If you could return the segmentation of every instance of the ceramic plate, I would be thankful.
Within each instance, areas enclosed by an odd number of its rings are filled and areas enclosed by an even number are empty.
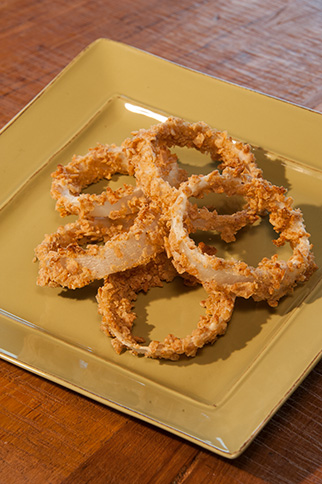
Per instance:
[[[2,130],[0,141],[0,322],[2,358],[112,407],[167,430],[226,457],[233,458],[241,453],[319,359],[322,343],[320,316],[322,309],[321,271],[316,272],[309,282],[284,299],[275,310],[254,301],[238,300],[226,334],[213,345],[203,348],[195,358],[171,362],[134,357],[127,353],[115,355],[107,336],[101,332],[95,297],[99,283],[74,291],[36,286],[37,264],[33,262],[33,249],[44,237],[65,222],[54,209],[54,202],[50,196],[51,173],[58,163],[67,163],[74,153],[83,154],[98,143],[119,143],[134,130],[154,124],[170,114],[192,121],[202,120],[252,145],[265,176],[274,183],[287,187],[297,206],[302,210],[314,245],[317,262],[321,267],[322,232],[321,228],[322,158],[321,144],[322,118],[320,114],[184,68],[130,47],[103,39],[89,46],[34,100]],[[191,331],[202,312],[199,302],[204,296],[203,290],[183,287],[179,279],[138,298],[135,309],[138,315],[135,332],[149,339],[161,339],[170,332],[183,336]],[[274,236],[269,225],[264,223],[243,232],[237,243],[218,247],[227,256],[239,256],[255,265],[265,255],[271,256],[276,250],[271,241]],[[179,152],[180,161],[193,172],[209,168],[210,161],[190,150]]]

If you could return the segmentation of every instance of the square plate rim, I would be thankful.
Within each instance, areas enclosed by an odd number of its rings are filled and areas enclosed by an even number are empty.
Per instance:
[[[105,397],[92,393],[85,388],[83,388],[76,383],[68,380],[64,380],[62,377],[31,364],[13,357],[1,351],[0,357],[23,368],[40,375],[52,381],[60,384],[124,412],[156,425],[184,438],[200,445],[216,453],[229,458],[233,458],[237,457],[241,454],[271,417],[311,370],[321,357],[321,353],[314,354],[310,362],[302,371],[298,376],[292,386],[284,393],[276,404],[272,406],[271,411],[252,432],[248,432],[239,445],[228,449],[227,451],[205,440],[199,438],[191,432],[185,432],[177,428],[146,414],[112,401],[108,401]],[[45,97],[49,88],[55,89],[55,84],[57,80],[62,80],[64,76],[68,71],[73,69],[79,62],[83,62],[84,55],[88,55],[98,46],[108,44],[110,49],[122,49],[126,51],[127,55],[143,55],[147,59],[154,58],[159,59],[161,63],[167,63],[172,64],[175,69],[182,69],[189,75],[190,71],[200,76],[205,76],[216,81],[234,86],[240,89],[266,97],[266,95],[220,79],[209,76],[179,65],[130,46],[105,39],[99,39],[88,46],[51,81],[48,85],[2,128],[0,134],[10,129],[21,116],[23,114],[28,115],[28,110],[43,97]],[[270,97],[271,99],[294,106],[296,105],[276,98]],[[320,285],[321,281],[317,280],[314,290],[318,290]],[[300,109],[307,109],[300,106],[296,106]],[[312,110],[307,110],[313,113],[319,114]]]

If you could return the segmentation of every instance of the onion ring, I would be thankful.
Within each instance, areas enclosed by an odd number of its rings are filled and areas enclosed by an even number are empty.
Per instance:
[[[92,220],[80,219],[75,223],[62,226],[53,234],[46,236],[44,240],[35,250],[36,259],[40,261],[38,284],[55,287],[59,285],[73,289],[85,286],[95,280],[104,278],[111,273],[124,270],[147,262],[159,252],[163,250],[163,234],[160,222],[160,210],[145,202],[135,217],[131,219],[132,226],[122,220],[108,224],[111,236],[103,245],[91,244],[83,248],[79,243],[91,235],[93,230],[97,229],[97,238],[102,238],[102,233],[97,224],[97,219]],[[106,219],[102,219],[102,224],[107,223]],[[105,231],[105,239],[109,232]]]
[[[55,233],[47,235],[34,251],[39,263],[38,285],[61,286],[73,289],[84,286],[97,279],[104,279],[104,284],[98,291],[97,298],[103,329],[112,339],[112,345],[118,353],[125,349],[137,355],[176,360],[182,355],[194,356],[200,348],[224,333],[232,314],[236,297],[252,298],[256,301],[266,300],[273,307],[300,282],[306,281],[317,268],[301,212],[292,208],[293,202],[283,187],[277,187],[264,179],[249,145],[234,141],[225,133],[213,129],[203,122],[189,123],[177,118],[170,118],[165,122],[137,132],[118,147],[114,145],[99,145],[84,156],[74,157],[66,167],[59,165],[53,176],[51,194],[56,201],[56,208],[62,216],[72,214],[80,216],[76,222],[59,227]],[[206,312],[190,335],[180,338],[170,334],[162,341],[155,341],[145,344],[143,339],[132,334],[134,320],[133,305],[138,293],[172,280],[181,274],[186,283],[202,284],[207,294],[206,300],[201,303]],[[288,260],[279,260],[277,253],[269,259],[264,257],[256,268],[238,260],[226,260],[216,256],[216,249],[200,243],[197,247],[189,235],[197,230],[216,230],[224,241],[232,242],[241,228],[253,223],[263,214],[269,214],[269,221],[279,237],[273,241],[277,247],[289,243],[293,253]],[[177,156],[169,151],[174,146],[192,148],[209,155],[216,164],[216,169],[207,175],[189,175],[179,165]],[[200,208],[189,201],[190,197],[203,198],[209,192],[243,197],[245,204],[233,214],[222,215],[205,207]],[[116,173],[134,176],[136,185],[126,185],[114,191],[109,186],[100,194],[82,194],[84,188],[103,179],[108,180]]]
[[[122,145],[125,151],[130,150],[133,164],[137,181],[146,196],[162,204],[164,210],[173,203],[178,193],[179,187],[171,185],[166,177],[169,170],[169,160],[162,155],[165,148],[169,149],[174,146],[193,148],[203,153],[210,154],[212,159],[220,162],[218,168],[225,174],[232,176],[248,175],[254,178],[262,178],[262,171],[258,168],[253,154],[249,145],[234,141],[226,133],[211,128],[205,122],[190,123],[178,118],[170,117],[165,122],[153,126],[149,129],[136,132],[132,140],[128,139]],[[204,221],[211,225],[211,220],[213,220],[223,240],[229,242],[235,240],[235,233],[248,224],[253,224],[258,218],[259,214],[246,205],[242,210],[230,215],[220,215],[216,211],[210,212],[205,206],[195,214],[194,220]],[[173,171],[177,160],[173,160],[170,165]],[[187,180],[182,179],[181,183]]]
[[[96,194],[81,193],[84,188],[103,179],[110,180],[113,174],[134,175],[131,151],[115,145],[99,145],[92,149],[84,156],[74,156],[71,162],[64,166],[59,165],[52,175],[51,195],[56,201],[56,210],[63,216],[74,214],[83,217],[100,217],[119,218],[135,210],[137,198],[143,198],[143,193],[140,187],[127,184],[114,191],[110,187],[106,187],[102,193]],[[185,171],[178,168],[176,155],[171,155],[169,149],[161,149],[160,154],[161,158],[167,161],[168,168],[166,176],[168,183],[172,186],[178,186],[183,179],[188,179]]]
[[[195,356],[198,350],[206,344],[213,343],[219,335],[224,334],[233,311],[235,296],[221,292],[211,292],[201,304],[206,310],[206,315],[201,316],[197,326],[189,336],[179,338],[170,333],[163,341],[152,341],[147,345],[143,345],[144,339],[139,337],[133,337],[132,329],[136,316],[133,312],[133,303],[136,299],[139,291],[147,292],[149,288],[162,286],[163,281],[170,282],[178,275],[171,262],[164,253],[160,253],[156,259],[151,261],[147,265],[134,268],[124,272],[113,274],[106,278],[104,285],[98,291],[97,297],[99,312],[102,317],[102,328],[105,333],[112,337],[112,345],[117,353],[125,349],[136,355],[140,354],[150,358],[162,358],[172,360],[178,360],[182,354],[191,357]]]
[[[58,165],[57,169],[52,175],[51,195],[56,201],[56,210],[63,216],[74,214],[82,216],[89,215],[93,217],[100,216],[109,216],[111,219],[111,212],[116,211],[115,218],[121,215],[120,210],[127,211],[125,207],[127,202],[134,196],[138,197],[142,196],[141,190],[135,189],[131,184],[114,191],[108,187],[100,194],[85,194],[80,192],[86,187],[104,178],[109,181],[114,173],[120,174],[133,175],[133,169],[129,160],[124,151],[115,145],[99,145],[91,150],[84,156],[74,156],[71,162],[64,166]]]
[[[222,290],[246,298],[252,296],[256,301],[265,300],[272,306],[276,306],[280,298],[292,290],[297,283],[307,280],[316,269],[308,233],[306,232],[301,212],[292,208],[292,199],[285,196],[285,188],[277,187],[262,178],[256,178],[243,176],[230,178],[215,171],[205,176],[192,176],[180,189],[180,193],[171,207],[169,220],[170,228],[167,243],[168,255],[173,257],[173,262],[179,273],[188,272],[202,282],[206,290]],[[261,212],[265,210],[269,213],[269,220],[280,237],[273,241],[277,247],[289,242],[294,254],[287,261],[279,260],[276,254],[271,259],[265,258],[258,264],[257,268],[252,267],[243,262],[235,260],[225,260],[214,255],[210,255],[200,250],[189,236],[189,224],[184,223],[189,206],[188,198],[209,191],[222,192],[223,190],[230,195],[237,194],[244,196],[252,209],[256,212]]]
[[[262,177],[262,172],[258,167],[249,145],[233,141],[226,133],[213,129],[204,122],[189,123],[179,118],[170,117],[163,123],[157,124],[146,130],[143,129],[135,133],[133,139],[126,139],[122,147],[132,149],[135,176],[147,197],[159,199],[161,202],[176,192],[166,179],[165,174],[169,166],[165,162],[164,157],[160,157],[160,150],[175,146],[193,148],[203,153],[210,154],[212,160],[220,161],[219,169],[223,170],[232,168],[239,173],[246,173],[255,178]]]
[[[41,263],[38,280],[39,285],[60,285],[71,288],[82,287],[93,280],[105,277],[112,272],[122,270],[147,261],[164,248],[162,243],[157,247],[144,232],[142,219],[147,215],[146,201],[139,187],[124,187],[115,192],[109,188],[100,195],[79,194],[83,188],[104,178],[108,179],[116,172],[134,175],[133,158],[135,151],[129,147],[130,140],[126,139],[120,148],[114,145],[101,145],[91,150],[84,156],[74,157],[71,163],[64,167],[60,165],[53,175],[51,194],[57,201],[56,208],[63,214],[78,213],[81,218],[99,215],[119,220],[129,213],[137,212],[138,224],[134,223],[127,234],[123,229],[121,234],[106,242],[104,248],[92,245],[85,249],[79,246],[78,237],[83,238],[82,228],[78,225],[74,226],[60,227],[56,233],[46,236],[45,240],[36,248],[36,256]],[[191,215],[192,225],[196,231],[201,226],[216,229],[226,241],[234,240],[235,233],[242,227],[255,220],[256,216],[245,211],[227,216],[218,215],[216,211],[212,213],[205,209]],[[158,160],[164,181],[172,190],[177,190],[182,182],[187,179],[187,172],[179,168],[176,155],[172,155],[168,147],[162,146],[158,151]],[[152,240],[156,237],[158,224],[153,220],[151,227],[146,226],[146,232],[152,229]],[[144,215],[138,215],[138,209],[144,203]],[[123,261],[119,256],[113,264],[112,257],[123,254]],[[75,235],[72,245],[70,235],[71,231]],[[132,255],[136,262],[129,261]],[[139,255],[140,248],[143,254]],[[161,234],[157,239],[161,240]]]

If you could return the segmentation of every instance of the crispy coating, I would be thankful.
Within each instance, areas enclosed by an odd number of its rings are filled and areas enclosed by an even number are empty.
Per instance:
[[[97,298],[103,331],[111,337],[112,346],[118,354],[126,349],[136,355],[176,360],[182,355],[195,356],[199,348],[215,341],[218,336],[224,334],[232,314],[236,297],[252,298],[256,301],[265,300],[273,307],[299,283],[307,281],[317,267],[301,211],[293,208],[293,202],[283,187],[277,187],[264,179],[249,145],[234,141],[226,133],[213,129],[203,122],[190,123],[178,118],[169,118],[166,122],[138,131],[120,145],[99,145],[84,156],[76,157],[64,167],[59,165],[53,176],[51,195],[56,201],[56,208],[62,216],[73,214],[79,217],[75,222],[59,227],[55,233],[47,235],[34,251],[39,264],[38,285],[61,286],[73,289],[86,285],[97,279],[104,279],[104,284],[98,291]],[[131,332],[136,317],[132,309],[138,293],[171,281],[176,277],[183,277],[188,284],[202,284],[208,295],[201,303],[206,310],[192,333],[182,339],[170,334],[161,341],[153,341],[148,344]],[[269,259],[264,257],[256,268],[238,260],[226,260],[217,256],[216,249],[203,243],[196,245],[189,235],[198,230],[215,230],[226,243],[234,241],[240,229],[266,215],[279,237],[273,241],[277,247],[289,243],[293,253],[288,260],[280,260],[276,254]],[[210,155],[215,169],[207,175],[189,175],[178,165],[178,158],[169,150],[174,146],[191,148]],[[190,202],[191,197],[202,199],[208,193],[236,195],[244,200],[243,206],[232,214],[220,215],[214,207],[198,206]],[[104,178],[108,181],[114,173],[134,175],[135,186],[125,185],[114,192],[108,187],[100,194],[81,193],[85,187]]]
[[[205,315],[201,317],[196,327],[191,334],[183,338],[179,338],[172,334],[167,335],[163,341],[152,341],[147,345],[141,344],[145,342],[142,338],[133,336],[132,329],[136,316],[133,310],[134,303],[140,291],[146,292],[153,287],[162,287],[164,281],[169,282],[179,275],[165,253],[161,253],[146,265],[131,269],[122,273],[113,274],[105,279],[104,286],[99,289],[97,297],[99,312],[102,317],[102,328],[105,333],[113,338],[112,343],[115,350],[119,353],[123,350],[128,350],[135,355],[143,355],[149,358],[161,358],[171,360],[177,360],[183,355],[194,357],[199,349],[205,345],[213,343],[219,335],[224,334],[233,311],[235,297],[223,292],[209,292],[207,299],[201,303],[205,310]],[[187,276],[190,284],[192,279]]]
[[[165,213],[167,213],[179,194],[180,187],[187,181],[186,173],[179,169],[175,160],[169,162],[169,158],[165,156],[164,149],[175,146],[191,148],[209,155],[223,176],[232,177],[246,174],[255,179],[262,179],[262,171],[258,168],[256,161],[249,145],[234,141],[224,132],[213,129],[204,122],[189,123],[179,118],[170,117],[163,123],[155,125],[147,130],[141,130],[134,134],[134,138],[125,140],[122,146],[128,157],[132,159],[136,178],[145,195],[161,204]],[[207,231],[210,227],[219,232],[222,239],[227,242],[234,241],[236,233],[245,225],[254,224],[261,212],[257,206],[255,211],[248,203],[241,210],[231,215],[220,215],[215,211],[209,211],[205,206],[201,209],[190,209],[190,220],[194,226],[200,225]],[[179,185],[170,184],[166,176],[170,166],[172,171],[177,173],[177,179],[181,181]],[[173,215],[168,214],[168,220]]]
[[[130,185],[127,185],[115,191],[108,187],[100,194],[89,194],[81,193],[83,189],[92,184],[96,183],[102,179],[110,180],[113,174],[120,174],[133,175],[134,171],[130,161],[123,150],[119,147],[114,145],[99,145],[93,148],[84,156],[74,156],[71,162],[65,166],[59,165],[56,170],[52,175],[51,195],[56,201],[56,210],[63,216],[74,214],[82,217],[87,216],[97,217],[98,216],[108,216],[111,218],[116,218],[129,213],[129,202],[132,197],[142,197],[142,191]]]
[[[134,134],[134,138],[125,140],[122,146],[127,153],[131,152],[136,178],[146,196],[159,199],[168,205],[169,197],[176,196],[176,189],[168,183],[165,175],[169,169],[168,161],[161,154],[161,150],[165,147],[170,148],[174,146],[191,148],[210,155],[212,160],[218,162],[218,168],[224,172],[230,171],[249,174],[254,178],[262,177],[262,172],[258,167],[249,145],[233,141],[226,133],[213,129],[204,122],[189,123],[179,118],[170,117],[163,123],[155,125],[147,130],[141,130]],[[183,175],[181,182],[186,180]]]
[[[251,295],[256,301],[265,300],[272,306],[276,306],[280,298],[292,291],[298,282],[306,281],[316,269],[308,234],[305,228],[302,213],[298,210],[292,208],[292,199],[286,196],[284,188],[275,186],[262,178],[254,178],[244,175],[236,176],[232,179],[215,171],[205,176],[192,176],[187,183],[182,185],[180,193],[171,207],[170,212],[170,228],[167,240],[167,251],[173,258],[174,264],[179,272],[188,272],[202,282],[207,290],[224,290],[241,297],[249,298]],[[289,243],[293,252],[288,261],[280,260],[276,254],[269,259],[265,258],[255,268],[237,260],[225,260],[214,255],[210,255],[199,249],[189,236],[189,226],[186,215],[189,210],[189,197],[210,190],[217,192],[222,190],[231,195],[236,194],[243,195],[255,213],[266,211],[269,215],[269,220],[279,237],[274,243],[278,246]]]
[[[256,300],[266,300],[272,306],[276,306],[280,298],[293,290],[297,283],[306,281],[316,269],[312,249],[301,212],[292,208],[292,199],[286,196],[284,188],[274,186],[263,178],[262,172],[258,167],[249,145],[234,142],[227,134],[213,129],[203,122],[192,123],[176,118],[169,118],[166,122],[138,132],[132,142],[138,154],[134,158],[135,174],[146,196],[160,200],[169,221],[169,234],[166,239],[166,249],[169,257],[173,257],[175,266],[179,272],[188,272],[202,282],[207,290],[222,290],[248,299],[251,295]],[[189,237],[194,219],[202,218],[209,223],[210,217],[197,208],[192,218],[193,209],[188,204],[188,198],[192,196],[201,196],[210,191],[232,195],[238,194],[246,197],[245,209],[223,219],[221,236],[226,242],[234,240],[238,230],[247,223],[253,223],[259,216],[269,212],[269,219],[279,237],[274,243],[278,246],[288,242],[293,250],[293,254],[288,261],[279,260],[276,254],[269,259],[264,258],[255,269],[238,260],[227,261],[209,254],[197,247]],[[171,187],[163,175],[164,162],[159,155],[160,146],[176,146],[192,148],[211,155],[212,159],[219,162],[217,169],[205,176],[192,175],[188,181],[183,181],[178,188]],[[220,227],[218,216],[216,228]]]
[[[107,223],[108,231],[105,227],[106,218],[99,223],[98,219],[80,219],[74,223],[59,227],[57,232],[46,236],[42,243],[35,248],[35,255],[39,262],[39,274],[37,283],[42,286],[50,286],[55,287],[60,286],[72,289],[83,287],[97,279],[102,279],[113,272],[122,271],[130,267],[146,263],[159,252],[163,250],[163,233],[159,207],[153,207],[149,204],[144,204],[134,218],[123,219]],[[84,246],[84,241],[89,238],[91,243]],[[95,237],[98,242],[104,240],[104,244],[95,244]],[[102,235],[102,227],[105,228]]]

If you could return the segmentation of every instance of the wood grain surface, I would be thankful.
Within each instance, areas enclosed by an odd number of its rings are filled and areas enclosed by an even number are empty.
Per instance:
[[[91,0],[52,1],[0,0],[0,127],[4,125],[53,79],[81,50],[97,38],[104,37],[123,42],[197,70],[322,112],[322,4],[320,0],[223,1],[203,0],[157,0]],[[164,483],[295,484],[322,483],[322,363],[319,363],[243,454],[233,461],[219,457],[188,442],[77,394],[1,360],[0,368],[0,484],[41,483]]]

